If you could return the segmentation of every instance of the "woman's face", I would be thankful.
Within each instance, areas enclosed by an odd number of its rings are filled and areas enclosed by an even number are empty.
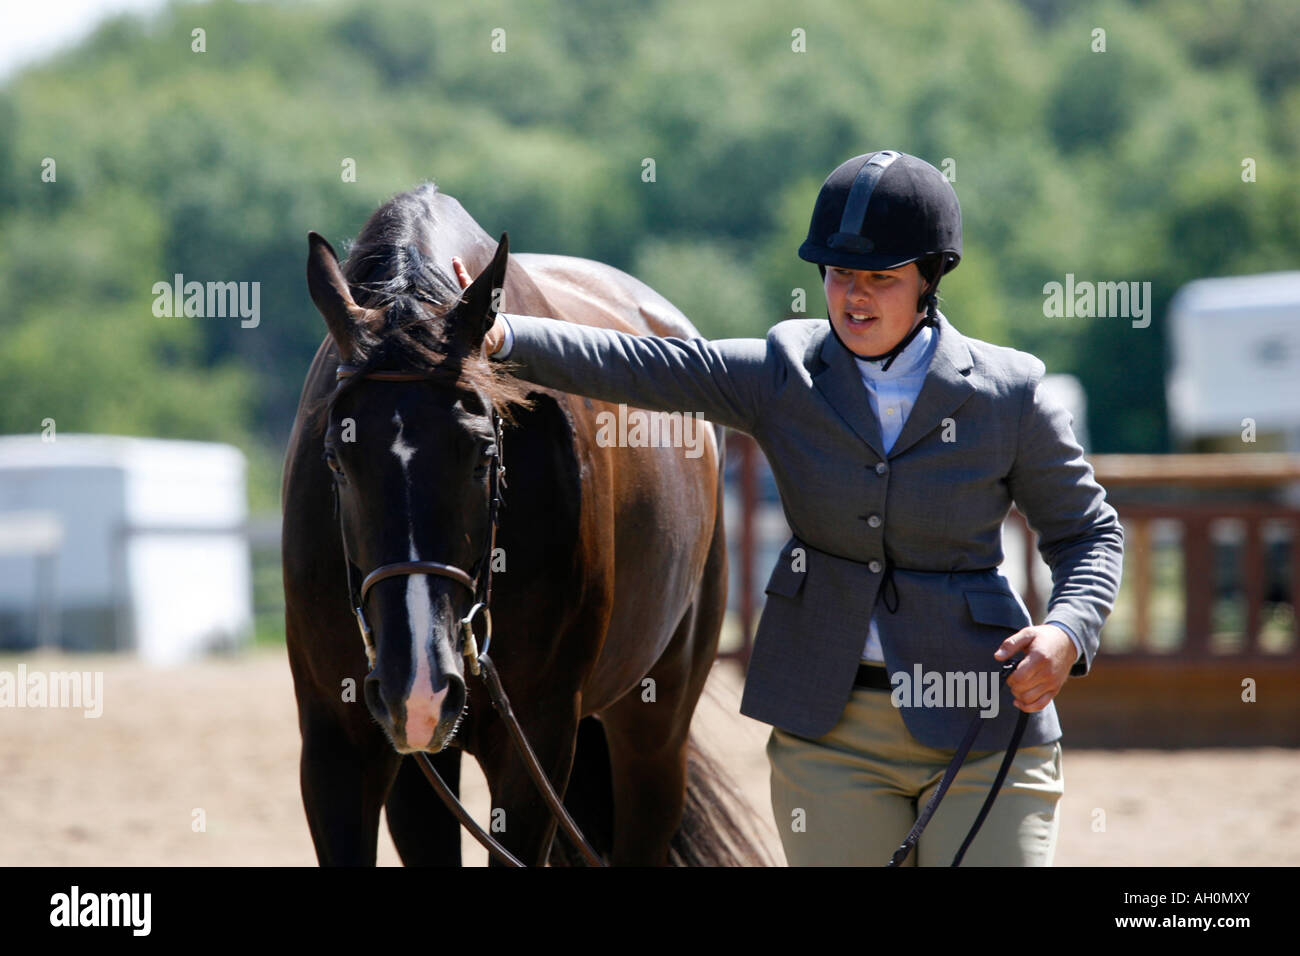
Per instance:
[[[824,282],[830,321],[841,340],[853,353],[864,356],[885,353],[895,346],[913,327],[923,313],[916,308],[924,281],[914,262],[895,269],[871,271],[854,270],[827,266]]]

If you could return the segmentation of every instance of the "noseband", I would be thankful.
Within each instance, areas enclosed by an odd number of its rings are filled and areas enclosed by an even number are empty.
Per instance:
[[[375,669],[377,658],[372,631],[366,619],[364,609],[369,593],[375,584],[390,577],[417,574],[446,577],[468,589],[474,597],[474,603],[466,616],[459,621],[459,644],[471,673],[477,676],[480,672],[479,655],[487,652],[492,637],[492,622],[490,608],[492,555],[494,551],[501,489],[505,487],[505,469],[502,459],[501,422],[494,405],[488,402],[495,440],[495,450],[492,456],[489,483],[489,538],[486,551],[478,562],[477,577],[451,564],[425,560],[396,562],[379,566],[366,575],[358,588],[343,526],[342,512],[339,508],[340,530],[346,565],[351,605],[358,624],[370,668]],[[387,370],[362,371],[356,366],[342,364],[337,367],[336,377],[339,382],[360,376],[369,380],[388,382],[411,382],[431,380],[437,376],[426,372]],[[473,630],[473,621],[480,613],[484,620],[483,646],[480,652]],[[335,489],[337,505],[337,483]]]

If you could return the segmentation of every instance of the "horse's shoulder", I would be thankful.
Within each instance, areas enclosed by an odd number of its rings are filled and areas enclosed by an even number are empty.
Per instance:
[[[662,336],[694,337],[700,335],[692,323],[666,298],[642,281],[615,267],[593,260],[565,255],[523,253],[510,256],[528,273],[555,311],[556,317],[591,325]]]

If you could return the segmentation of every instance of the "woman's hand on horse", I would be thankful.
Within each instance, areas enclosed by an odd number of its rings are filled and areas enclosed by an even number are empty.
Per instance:
[[[996,659],[1006,661],[1022,650],[1026,655],[1005,683],[1015,696],[1014,705],[1026,713],[1039,712],[1048,705],[1062,688],[1077,657],[1077,650],[1073,642],[1060,627],[1049,624],[1023,628],[1006,639],[994,654]]]
[[[486,335],[484,341],[484,354],[491,355],[498,351],[504,343],[505,329],[505,320],[498,314],[493,325]],[[473,282],[464,264],[458,257],[452,257],[452,267],[462,290],[466,288]]]

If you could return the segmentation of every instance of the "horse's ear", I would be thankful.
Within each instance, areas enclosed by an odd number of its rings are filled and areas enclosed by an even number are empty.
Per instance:
[[[345,362],[350,360],[353,350],[359,308],[353,300],[347,283],[342,275],[334,249],[323,236],[311,230],[308,235],[309,251],[307,262],[307,283],[312,300],[322,315],[337,346],[341,359]]]
[[[492,260],[488,266],[464,291],[457,309],[458,327],[470,340],[466,343],[472,350],[478,348],[501,310],[508,262],[508,232],[503,232]]]

